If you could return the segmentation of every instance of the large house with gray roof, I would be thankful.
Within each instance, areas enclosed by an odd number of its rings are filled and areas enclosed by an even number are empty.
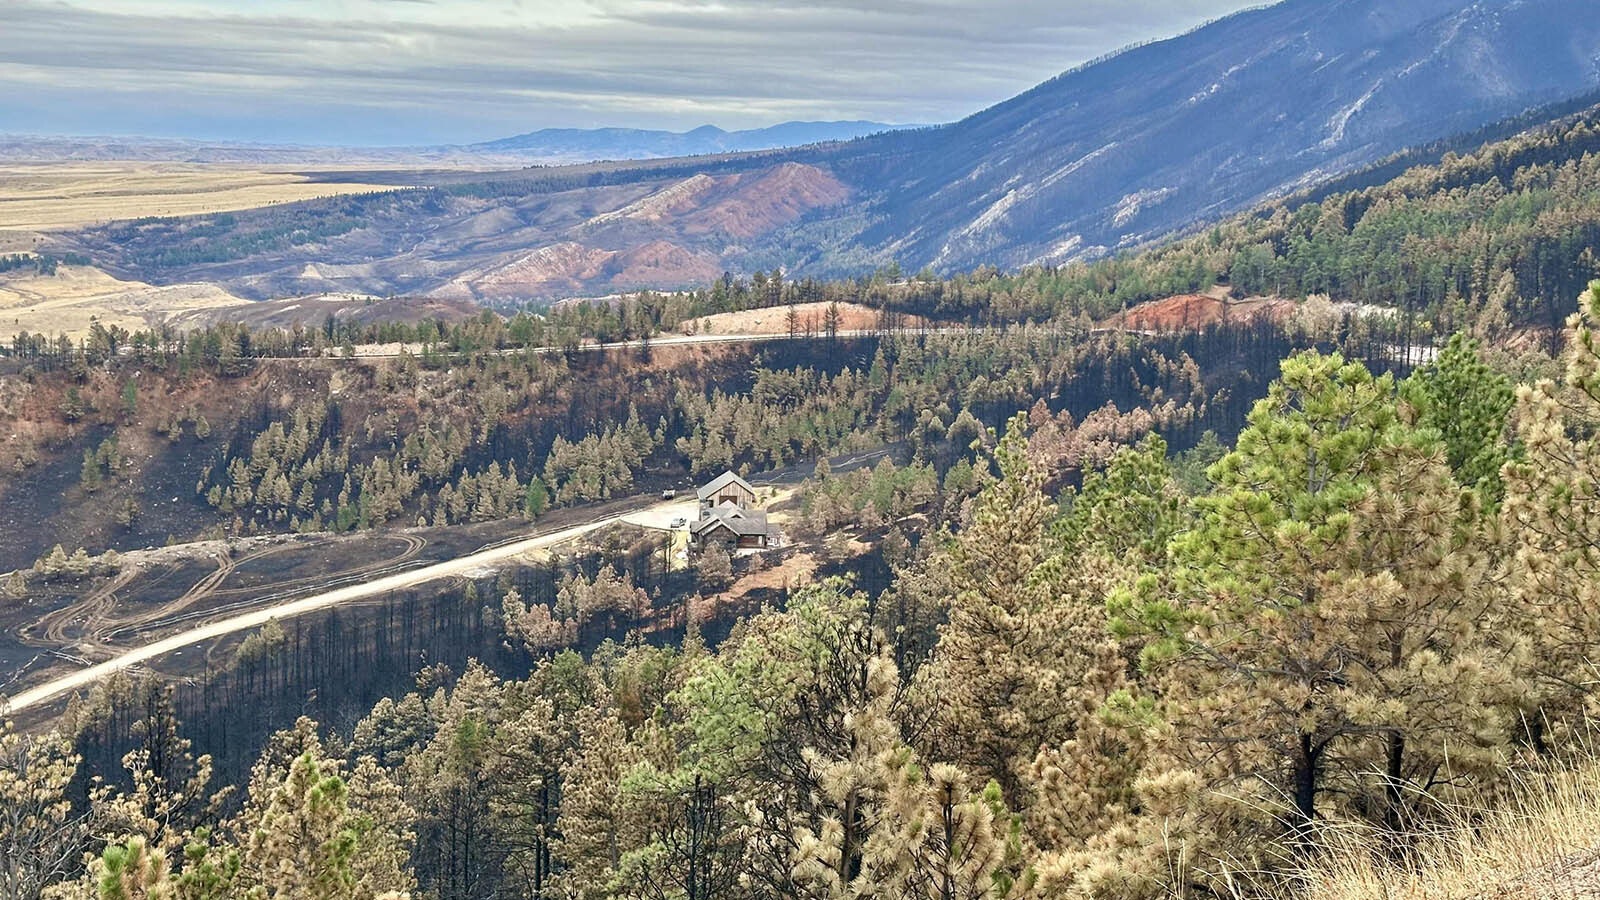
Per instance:
[[[700,509],[699,519],[690,525],[690,536],[700,547],[712,542],[724,543],[730,550],[767,548],[771,537],[766,512],[755,508],[757,501],[755,490],[742,478],[730,471],[722,474],[696,491]]]

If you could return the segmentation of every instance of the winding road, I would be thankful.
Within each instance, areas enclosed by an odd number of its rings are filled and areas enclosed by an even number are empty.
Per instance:
[[[114,673],[160,657],[177,650],[263,625],[272,620],[284,620],[438,579],[449,578],[535,550],[558,545],[639,514],[635,512],[610,516],[575,526],[494,546],[445,562],[388,575],[364,583],[345,586],[273,606],[246,612],[213,622],[122,652],[106,661],[21,692],[8,699],[0,697],[0,712],[14,714],[46,703],[66,693],[91,686]]]

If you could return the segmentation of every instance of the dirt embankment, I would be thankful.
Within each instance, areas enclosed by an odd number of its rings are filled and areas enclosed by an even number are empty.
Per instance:
[[[1100,327],[1142,331],[1166,332],[1204,329],[1224,324],[1240,324],[1255,321],[1286,321],[1297,306],[1292,300],[1260,297],[1235,300],[1213,294],[1183,294],[1138,304],[1102,322]]]

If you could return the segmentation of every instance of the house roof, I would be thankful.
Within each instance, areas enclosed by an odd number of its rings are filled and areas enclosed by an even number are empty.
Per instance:
[[[705,516],[690,525],[692,535],[699,536],[721,527],[726,528],[738,537],[765,535],[769,532],[767,516],[764,511],[748,511],[724,506],[710,510]]]
[[[755,490],[743,479],[731,471],[727,471],[697,490],[697,497],[701,500],[709,499],[724,488],[730,485],[737,485],[753,495]]]

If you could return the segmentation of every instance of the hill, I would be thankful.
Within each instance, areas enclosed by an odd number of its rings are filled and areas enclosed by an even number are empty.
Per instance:
[[[493,181],[445,182],[428,189],[345,197],[331,203],[289,204],[213,216],[139,220],[102,226],[58,239],[61,248],[77,247],[124,279],[143,272],[156,283],[205,281],[224,284],[241,296],[259,299],[329,292],[379,295],[431,293],[441,297],[508,304],[647,288],[699,286],[750,261],[750,246],[767,242],[813,212],[843,203],[855,193],[825,169],[807,164],[746,158],[725,162],[635,170],[531,170]]]
[[[677,288],[729,271],[783,270],[804,275],[852,274],[890,262],[950,272],[988,264],[1009,268],[1090,258],[1137,246],[1388,158],[1399,151],[1482,128],[1600,87],[1600,26],[1582,0],[1334,0],[1289,0],[1084,66],[958,123],[807,147],[646,162],[482,172],[340,173],[345,181],[422,186],[418,190],[307,202],[230,218],[210,217],[95,229],[62,239],[62,249],[89,253],[121,277],[150,281],[215,280],[244,297],[346,291],[381,295],[430,292],[502,303],[600,294],[640,287]],[[515,138],[533,149],[545,137]]]
[[[874,152],[882,154],[880,217],[857,242],[884,256],[943,269],[1062,261],[1139,243],[1370,162],[1411,145],[1469,129],[1600,85],[1600,27],[1582,0],[1403,0],[1292,0],[1233,16],[1175,39],[1140,47],[1071,72],[960,122],[933,131],[883,136],[862,152],[861,166]]]

